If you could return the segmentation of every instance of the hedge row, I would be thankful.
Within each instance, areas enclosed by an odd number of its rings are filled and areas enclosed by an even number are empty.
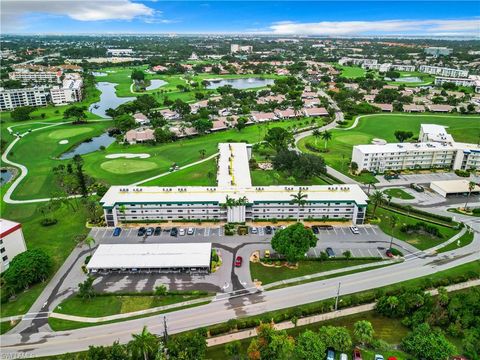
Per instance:
[[[383,208],[388,208],[386,209],[392,208],[402,210],[408,213],[412,214],[416,214],[425,216],[429,218],[440,220],[449,223],[453,223],[453,221],[452,217],[440,215],[437,214],[424,211],[418,209],[407,205],[403,205],[396,203],[391,202],[387,205],[382,205]],[[445,225],[448,226],[450,225]]]
[[[131,292],[104,292],[96,293],[95,295],[99,297],[118,296],[156,296],[154,291],[138,292],[133,291]],[[209,295],[210,293],[206,291],[198,290],[184,291],[178,290],[173,290],[171,291],[167,291],[165,295],[164,296],[187,295]]]

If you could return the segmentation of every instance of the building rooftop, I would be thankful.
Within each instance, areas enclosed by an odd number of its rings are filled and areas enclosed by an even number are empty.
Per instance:
[[[87,265],[87,269],[109,269],[116,268],[120,269],[145,268],[168,268],[191,267],[210,267],[211,249],[211,243],[161,243],[159,244],[100,244]]]
[[[230,187],[234,186],[243,187],[252,187],[251,183],[248,152],[246,143],[219,143],[219,150],[220,154],[218,162],[218,167],[217,182],[219,187]]]
[[[361,145],[357,145],[354,147],[365,153],[398,153],[410,151],[424,151],[437,150],[440,148],[447,150],[453,150],[457,148],[449,144],[444,144],[437,142],[423,142],[421,143],[389,143],[382,145],[375,144]]]
[[[469,186],[470,180],[451,180],[435,181],[431,182],[430,187],[435,186],[447,194],[465,193],[469,193]],[[472,192],[480,192],[480,186],[476,185]]]
[[[0,219],[0,238],[4,238],[3,237],[20,228],[21,228],[21,224],[16,222],[4,219]]]

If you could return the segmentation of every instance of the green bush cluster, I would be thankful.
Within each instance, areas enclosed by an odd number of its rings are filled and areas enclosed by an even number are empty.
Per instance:
[[[455,173],[457,176],[464,177],[468,177],[470,176],[470,172],[466,170],[457,169],[456,171],[455,169]]]
[[[438,238],[442,238],[442,235],[437,227],[432,225],[428,225],[427,223],[423,222],[418,222],[415,224],[409,224],[402,226],[400,230],[405,233],[420,232],[424,232],[430,234],[430,235]]]
[[[436,219],[440,220],[447,223],[453,223],[453,221],[452,217],[440,215],[433,213],[425,211],[420,210],[416,208],[407,205],[403,205],[396,203],[392,202],[387,205],[381,206],[390,210],[395,209],[403,210],[402,211],[403,214],[407,213],[411,215],[416,215],[414,214],[425,216],[429,218]],[[450,225],[445,225],[448,226]]]

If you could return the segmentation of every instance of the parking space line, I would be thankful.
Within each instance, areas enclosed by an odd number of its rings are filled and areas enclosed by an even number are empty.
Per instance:
[[[342,226],[341,228],[340,228],[343,234],[345,235],[346,234]]]
[[[206,237],[210,235],[210,228],[206,227],[205,229],[204,236]]]
[[[336,235],[337,233],[337,231],[335,227],[334,226],[333,230],[335,233]],[[328,231],[328,230],[327,229],[327,231]]]
[[[363,228],[364,230],[367,234],[368,236],[369,234],[369,233],[366,227]]]
[[[379,249],[376,249],[380,256],[381,257],[383,258],[383,254],[381,253]]]
[[[370,225],[370,227],[374,234],[378,234],[377,233],[374,227]]]
[[[103,235],[100,237],[104,238],[107,233],[107,232],[106,228],[104,231],[103,229]]]
[[[134,229],[130,229],[127,236],[128,238],[130,235],[133,230]]]
[[[369,254],[371,254],[369,255],[373,257],[374,255],[371,251],[371,249],[367,249]]]

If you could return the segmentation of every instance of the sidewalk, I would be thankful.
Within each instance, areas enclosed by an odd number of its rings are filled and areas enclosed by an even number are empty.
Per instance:
[[[345,316],[352,315],[373,310],[374,310],[376,303],[371,303],[322,314],[301,318],[297,322],[297,326],[302,326],[324,321]],[[229,342],[251,338],[257,336],[256,328],[240,331],[207,339],[207,347],[221,345]],[[480,279],[465,282],[445,287],[448,292],[455,291],[472,287],[480,286]],[[290,321],[286,321],[274,325],[275,329],[282,330],[294,328],[296,326]],[[426,291],[432,295],[439,294],[437,289]]]

